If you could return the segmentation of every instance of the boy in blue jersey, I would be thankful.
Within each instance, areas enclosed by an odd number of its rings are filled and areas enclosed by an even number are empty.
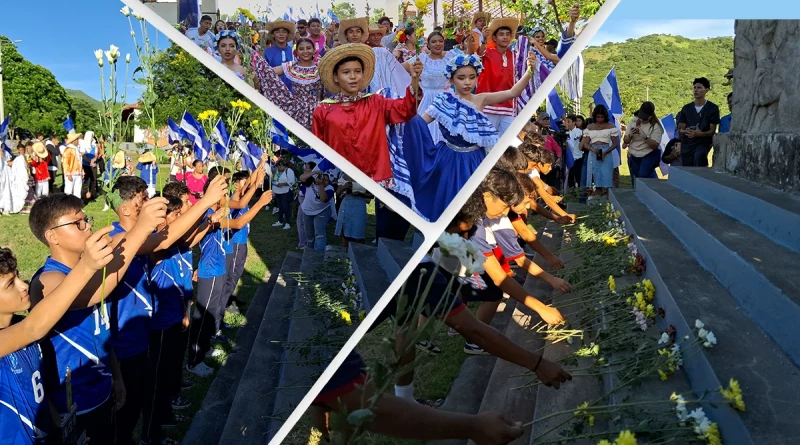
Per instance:
[[[133,432],[141,414],[143,399],[148,390],[148,351],[153,303],[149,273],[149,255],[169,249],[187,233],[204,214],[207,209],[226,194],[224,177],[209,182],[206,194],[190,209],[161,230],[150,234],[144,244],[139,248],[133,261],[121,284],[111,295],[111,342],[118,359],[127,394],[126,404],[119,410],[116,419],[116,444],[121,445],[131,443]],[[127,232],[136,225],[140,209],[148,200],[148,186],[140,177],[127,176],[118,178],[113,189],[119,194],[120,200],[113,208],[120,220],[114,223],[111,235],[115,240],[124,237]]]
[[[226,306],[234,307],[236,299],[233,295],[237,284],[243,273],[247,254],[247,243],[250,227],[249,223],[240,228],[232,230],[230,234],[230,242],[226,251],[226,265],[227,273],[225,287],[222,294],[226,299]],[[249,211],[249,203],[257,191],[259,184],[263,184],[267,172],[263,167],[267,157],[265,153],[254,175],[247,171],[238,171],[231,176],[235,189],[229,204],[231,218],[237,218]],[[221,331],[216,333],[221,336]],[[225,314],[219,314],[221,318]]]
[[[43,355],[38,341],[48,334],[99,270],[111,262],[114,256],[109,237],[110,226],[91,235],[85,242],[84,254],[75,267],[52,293],[50,297],[38,305],[24,319],[14,314],[30,310],[29,286],[19,277],[16,259],[10,249],[0,247],[0,427],[4,443],[23,444],[35,444],[56,443],[60,441],[59,433],[60,421],[55,426],[46,402],[43,360]]]
[[[227,298],[223,293],[225,286],[227,272],[226,267],[226,231],[240,229],[249,223],[272,199],[272,191],[266,191],[252,207],[235,220],[225,214],[221,219],[214,214],[217,210],[228,208],[228,198],[225,194],[207,212],[212,226],[200,242],[201,255],[197,272],[197,291],[196,306],[192,316],[193,320],[190,331],[190,345],[188,355],[187,370],[201,377],[208,377],[214,370],[203,363],[206,354],[211,348],[211,339],[219,329]],[[209,183],[224,178],[228,170],[217,167],[209,171]]]
[[[121,407],[125,402],[126,393],[117,362],[109,343],[109,303],[101,305],[103,298],[115,289],[133,261],[134,255],[157,226],[164,221],[166,206],[163,200],[154,200],[141,207],[141,215],[135,226],[125,236],[112,241],[115,256],[108,266],[104,285],[102,272],[96,273],[56,324],[48,341],[42,344],[43,351],[49,362],[48,373],[52,382],[50,398],[56,412],[63,416],[68,415],[73,404],[77,410],[76,429],[85,431],[94,443],[113,443],[114,435],[112,425],[113,409]],[[50,249],[50,255],[31,281],[31,298],[34,305],[45,304],[55,295],[63,282],[86,255],[87,240],[91,237],[91,219],[82,212],[82,200],[71,195],[55,194],[38,199],[30,211],[29,223],[32,233]],[[71,372],[72,405],[68,403],[66,375],[68,367]]]

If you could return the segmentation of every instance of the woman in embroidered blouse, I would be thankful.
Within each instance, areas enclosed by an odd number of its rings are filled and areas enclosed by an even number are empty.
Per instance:
[[[424,92],[424,94],[418,109],[420,114],[424,113],[433,102],[438,95],[449,90],[449,83],[445,71],[447,64],[456,54],[450,51],[444,52],[444,36],[439,32],[432,32],[428,37],[428,45],[430,49],[430,54],[424,53],[420,54],[418,58],[423,64],[424,68],[420,76],[420,86]],[[433,141],[437,144],[442,138],[438,123],[432,122],[428,125]],[[413,58],[408,62],[412,62],[417,59]]]
[[[611,152],[618,146],[619,131],[609,120],[608,111],[604,105],[597,105],[592,112],[593,123],[584,130],[580,148],[589,151],[588,161],[586,166],[587,178],[586,185],[592,184],[600,190],[600,194],[604,194],[607,188],[611,187],[614,167]]]
[[[429,221],[437,221],[441,214],[484,159],[487,151],[497,143],[500,134],[482,111],[484,107],[516,98],[523,92],[531,77],[530,68],[511,89],[492,93],[472,94],[479,75],[484,68],[478,55],[460,55],[448,61],[444,74],[453,88],[453,92],[440,93],[418,120],[412,120],[407,126],[404,134],[403,147],[409,170],[415,198],[415,211]],[[436,144],[414,127],[432,123],[439,124],[442,140]],[[527,60],[529,67],[533,66],[535,58],[530,54]]]
[[[320,61],[320,77],[324,87],[335,96],[331,99],[322,101],[314,110],[312,128],[314,134],[376,182],[389,181],[384,185],[389,185],[392,174],[386,130],[386,125],[407,122],[417,114],[416,100],[410,85],[402,99],[388,99],[378,94],[368,94],[362,93],[370,83],[375,72],[375,54],[372,48],[362,43],[340,45],[327,53]],[[417,60],[412,66],[413,75],[418,76],[424,66]]]
[[[259,55],[254,55],[252,64],[261,88],[262,94],[306,128],[312,130],[312,117],[315,108],[321,99],[323,90],[318,71],[318,65],[314,61],[316,50],[312,40],[305,38],[300,38],[296,43],[294,54],[295,60],[283,64],[274,68],[269,66],[264,58]],[[283,75],[289,78],[292,86],[290,91],[281,79]]]
[[[416,56],[416,45],[415,47],[416,37],[415,30],[411,27],[406,27],[402,35],[399,39],[400,43],[393,52],[393,54],[401,64]]]

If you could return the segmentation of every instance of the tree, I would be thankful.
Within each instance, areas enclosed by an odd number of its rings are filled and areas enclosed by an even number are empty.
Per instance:
[[[356,11],[354,7],[350,3],[344,2],[340,2],[340,3],[333,5],[332,8],[337,17],[341,20],[344,19],[351,19],[356,17]]]
[[[377,23],[379,19],[385,16],[385,12],[384,8],[376,8],[372,10],[371,24],[372,23]]]
[[[184,111],[188,111],[195,117],[201,112],[207,110],[216,110],[223,118],[231,112],[230,102],[245,98],[200,62],[174,43],[162,53],[153,70],[155,81],[155,93],[158,98],[155,102],[155,119],[159,128],[166,125],[169,117],[179,123]],[[251,120],[258,119],[259,108],[254,106],[244,115],[240,129],[245,129]],[[149,122],[137,122],[141,128],[149,127]]]
[[[544,29],[546,34],[547,38],[557,38],[566,27],[569,21],[568,11],[574,4],[580,4],[580,18],[590,20],[597,12],[604,2],[604,0],[597,0],[586,2],[579,2],[575,0],[556,0],[556,4],[558,13],[558,18],[556,18],[553,7],[549,2],[536,0],[500,0],[501,5],[509,11],[520,13],[524,13],[525,19],[523,25],[530,28],[539,27]],[[558,26],[560,21],[561,27]]]
[[[73,112],[71,115],[76,128],[76,131],[84,133],[89,130],[97,132],[101,130],[100,117],[100,110],[88,101],[78,97],[72,97],[72,104]]]
[[[53,133],[65,133],[62,123],[72,111],[72,102],[70,97],[48,69],[25,60],[17,50],[15,45],[4,36],[0,36],[0,43],[3,55],[3,83],[5,112],[12,115],[11,124],[14,128],[28,132],[34,135]]]

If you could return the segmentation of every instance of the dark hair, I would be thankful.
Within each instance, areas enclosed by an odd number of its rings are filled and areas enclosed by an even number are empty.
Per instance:
[[[200,22],[207,21],[205,20],[213,21],[212,17],[208,15],[203,15],[200,20]]]
[[[665,148],[665,152],[668,151],[670,151],[676,144],[681,142],[680,138],[672,138],[668,143]]]
[[[566,116],[566,119],[568,119],[574,122],[577,121],[578,117],[578,116],[574,114],[570,114]]]
[[[201,163],[202,166],[203,162],[203,161],[199,159],[195,159],[192,163],[193,168],[198,162]]]
[[[441,26],[435,26],[434,28],[434,32],[441,32],[443,29],[443,27]]]
[[[591,115],[594,122],[595,121],[596,122],[598,114],[599,115],[601,115],[605,117],[605,121],[606,123],[610,122],[609,119],[609,115],[606,106],[601,104],[596,106],[593,110]]]
[[[17,261],[12,251],[8,248],[0,248],[0,275],[17,274]]]
[[[177,182],[171,182],[165,185],[162,190],[162,195],[165,197],[174,197],[179,198],[190,193],[190,191],[185,183],[176,181]]]
[[[250,172],[246,170],[245,170],[234,172],[231,178],[232,182],[237,182],[244,179],[248,179],[250,176]]]
[[[537,162],[542,165],[553,164],[557,158],[554,152],[550,150],[542,148],[538,150],[539,154],[539,158]]]
[[[313,23],[320,23],[318,24],[322,25],[322,23],[320,19],[315,17],[313,18],[312,18],[308,21],[308,25],[312,24]]]
[[[183,205],[183,201],[179,197],[173,196],[168,196],[164,196],[167,200],[167,209],[166,213],[171,214],[181,209]]]
[[[135,176],[122,176],[117,179],[113,187],[113,190],[118,192],[122,202],[131,200],[141,193],[146,192],[147,190],[147,183],[142,178]]]
[[[308,21],[304,19],[301,19],[296,22],[296,25],[301,25],[308,26]]]
[[[526,197],[533,197],[534,199],[538,199],[538,196],[536,194],[536,186],[534,182],[528,175],[521,173],[517,172],[515,175],[522,188],[524,192]]]
[[[487,192],[503,201],[510,206],[515,206],[520,204],[524,199],[524,191],[513,173],[505,169],[498,167],[493,167],[481,183],[481,188],[483,192]]]
[[[525,156],[527,162],[537,162],[538,158],[538,152],[539,148],[531,143],[525,142],[516,148]]]
[[[510,28],[506,26],[502,26],[504,27],[498,27],[500,28],[496,29],[492,35],[493,36],[494,36],[500,31],[504,30],[508,30],[513,36],[514,31]]]
[[[237,49],[239,48],[239,41],[236,36],[230,35],[224,35],[217,40],[217,48],[223,39],[230,39],[234,41],[235,44]]]
[[[546,42],[544,43],[547,44],[554,46],[554,47],[558,45],[558,41],[556,39],[552,38]]]
[[[57,193],[44,196],[36,200],[31,209],[29,216],[29,226],[34,236],[46,245],[47,245],[44,235],[56,222],[60,218],[65,215],[77,213],[81,211],[83,207],[83,201],[78,197],[61,193]]]
[[[301,43],[309,43],[312,47],[313,48],[314,47],[314,43],[310,38],[306,37],[302,37],[298,39],[297,39],[295,43],[295,48],[297,48],[299,47]]]
[[[510,171],[515,172],[521,170],[525,170],[527,167],[527,157],[518,149],[514,147],[508,147],[496,164]]]
[[[486,213],[486,207],[485,202],[482,196],[482,191],[479,186],[468,199],[450,223],[449,228],[456,227],[462,223],[473,223],[482,219]]]
[[[356,61],[361,65],[363,71],[364,65],[364,63],[359,57],[355,56],[347,56],[336,63],[333,68],[333,73],[338,75],[338,71],[340,67],[344,64],[349,62]]]
[[[393,24],[390,18],[386,16],[382,16],[377,22],[379,24],[387,20],[392,28]]]
[[[694,85],[698,83],[702,84],[706,89],[710,89],[710,84],[709,80],[705,77],[698,77],[700,78],[695,78],[692,83],[692,85]]]
[[[442,37],[443,40],[445,40],[445,38],[441,31],[434,31],[430,33],[427,38],[428,42],[434,37],[437,36]]]

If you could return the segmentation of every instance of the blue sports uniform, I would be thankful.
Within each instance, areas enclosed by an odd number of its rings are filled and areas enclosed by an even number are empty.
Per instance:
[[[44,443],[52,424],[46,405],[41,404],[44,400],[44,384],[42,376],[42,352],[38,343],[34,342],[26,347],[0,358],[0,429],[3,443],[39,445]]]
[[[185,300],[190,299],[192,295],[186,288],[187,277],[190,289],[192,272],[191,263],[186,264],[183,248],[171,248],[168,256],[152,268],[152,287],[154,299],[154,309],[151,324],[151,329],[167,329],[181,322],[185,313],[184,306]]]

